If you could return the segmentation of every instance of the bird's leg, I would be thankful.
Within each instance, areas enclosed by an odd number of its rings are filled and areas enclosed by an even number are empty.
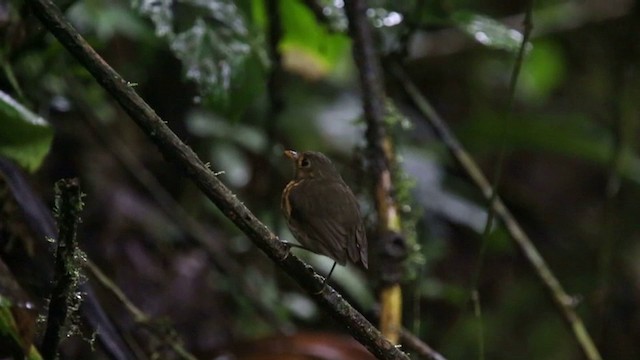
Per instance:
[[[321,289],[316,293],[314,294],[319,294],[325,289],[326,285],[334,270],[337,264],[338,263],[334,261],[334,262],[328,274],[323,281]]]
[[[323,283],[323,288],[324,286],[331,276],[337,264],[337,263],[335,260],[328,274]]]
[[[290,242],[285,240],[281,240],[282,243],[286,246],[290,248],[298,248],[317,254],[322,255],[317,252],[303,246],[299,244]],[[315,294],[317,294],[321,293],[324,289],[328,280],[329,280],[337,264],[338,263],[334,261],[334,262],[328,274],[323,281],[321,289]]]
[[[289,247],[292,248],[298,248],[314,253],[314,254],[323,255],[315,251],[298,244],[289,242],[284,240],[280,240],[284,245]],[[337,264],[338,263],[334,261],[329,273],[328,274],[323,283],[323,288],[326,283],[330,277],[335,268]]]

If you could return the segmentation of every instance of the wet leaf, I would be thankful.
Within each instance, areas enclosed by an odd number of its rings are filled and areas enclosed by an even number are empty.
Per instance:
[[[233,1],[227,0],[206,1],[202,0],[185,0],[176,2],[165,0],[137,0],[132,3],[142,14],[150,18],[155,26],[156,35],[167,40],[172,51],[183,63],[186,78],[197,83],[203,93],[223,96],[231,91],[232,84],[242,73],[247,60],[254,54],[254,49],[259,48],[259,41],[249,30],[249,26],[244,13]]]
[[[512,52],[517,52],[521,44],[523,38],[523,34],[517,30],[509,28],[496,20],[486,16],[464,12],[459,12],[453,15],[453,21],[457,24],[459,28],[479,43],[488,47],[505,50]]]
[[[34,171],[38,168],[49,151],[53,136],[53,131],[47,122],[41,117],[35,114],[10,96],[0,90],[0,129],[0,155],[10,158],[29,171]]]

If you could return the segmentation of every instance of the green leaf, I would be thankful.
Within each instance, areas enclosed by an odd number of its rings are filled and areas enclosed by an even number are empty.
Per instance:
[[[348,58],[349,50],[349,39],[343,34],[331,33],[324,24],[319,24],[310,10],[299,1],[281,2],[282,23],[284,34],[280,46],[283,53],[284,66],[290,71],[295,72],[308,79],[317,79],[325,77],[335,70],[342,60]]]
[[[521,44],[523,37],[522,33],[514,29],[509,28],[496,20],[486,16],[465,12],[458,12],[452,15],[452,20],[457,24],[460,29],[470,36],[476,41],[485,46],[497,49],[506,50],[510,52],[517,52]]]
[[[550,41],[539,41],[534,44],[532,50],[524,60],[519,87],[520,96],[531,102],[541,102],[551,95],[553,91],[561,85],[565,80],[566,66],[561,48],[556,44]]]
[[[244,12],[232,0],[184,0],[179,2],[150,0],[137,0],[133,4],[143,14],[149,17],[154,23],[157,36],[167,39],[172,51],[183,63],[186,77],[199,85],[202,92],[206,94],[215,93],[219,95],[228,92],[235,77],[241,73],[247,60],[258,47],[259,43],[255,35],[251,32]]]
[[[2,305],[0,308],[0,345],[2,346],[0,349],[0,355],[6,356],[12,354],[16,355],[16,358],[21,358],[21,355],[26,355],[25,359],[32,360],[41,360],[42,358],[35,346],[31,343],[26,345],[27,349],[20,349],[20,342],[23,340],[21,336],[19,327],[13,314],[12,314],[10,306]],[[1,295],[0,296],[0,302],[4,302]]]
[[[41,117],[33,113],[26,108],[6,93],[0,91],[0,129],[0,154],[15,161],[21,166],[29,171],[34,171],[38,168],[49,151],[53,137],[53,132],[49,124]]]

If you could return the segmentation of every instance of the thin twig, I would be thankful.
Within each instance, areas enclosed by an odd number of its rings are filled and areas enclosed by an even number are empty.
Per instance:
[[[130,301],[118,286],[113,283],[102,271],[98,266],[94,264],[91,260],[87,259],[85,265],[100,284],[112,293],[124,306],[136,322],[145,322],[149,321],[149,317]]]
[[[421,340],[416,336],[406,329],[402,328],[400,333],[401,339],[402,344],[406,347],[414,351],[418,354],[426,357],[432,360],[447,360],[445,357],[433,349],[427,344]]]
[[[216,176],[198,157],[198,156],[171,131],[166,124],[135,91],[132,86],[108,65],[69,23],[50,0],[29,0],[34,13],[60,42],[94,77],[121,106],[165,156],[170,161],[180,169],[239,229],[293,279],[320,305],[348,329],[352,336],[364,345],[380,359],[408,359],[407,355],[403,353],[384,338],[378,330],[372,325],[334,290],[323,283],[322,278],[311,268],[290,252],[288,247],[279,240]]]
[[[282,92],[283,73],[282,64],[282,55],[279,48],[283,33],[280,10],[280,0],[265,0],[265,5],[268,17],[268,50],[271,63],[271,67],[267,81],[267,91],[269,99],[269,112],[267,122],[267,137],[271,144],[275,136],[276,125],[276,121],[283,109],[284,103]]]
[[[125,308],[131,315],[136,323],[143,324],[148,324],[152,323],[152,319],[135,305],[132,301],[128,299],[124,293],[108,276],[103,273],[99,267],[94,264],[91,260],[87,259],[85,265],[100,284],[108,290],[122,303]],[[171,348],[181,358],[187,360],[196,360],[196,358],[183,347],[179,340],[172,336],[166,336],[165,328],[160,331],[148,326],[149,330],[153,335],[162,337],[161,341],[166,344],[168,343]],[[174,333],[174,329],[170,329],[169,333]]]
[[[516,243],[528,263],[544,285],[549,295],[572,330],[574,335],[586,357],[591,360],[600,360],[601,356],[598,351],[581,319],[575,311],[573,298],[566,293],[528,236],[503,202],[500,197],[496,197],[493,207],[496,214],[501,220],[510,236]],[[478,166],[472,158],[449,129],[444,121],[431,105],[424,97],[398,64],[394,64],[391,70],[395,76],[402,84],[409,96],[450,152],[459,165],[467,174],[472,181],[480,190],[485,198],[489,200],[493,193],[491,185]]]
[[[496,216],[494,204],[498,196],[503,170],[503,166],[507,152],[505,140],[508,136],[509,125],[513,111],[513,106],[515,99],[516,87],[524,58],[525,53],[533,27],[532,17],[533,9],[533,0],[528,2],[528,6],[524,20],[524,29],[521,42],[516,56],[513,69],[510,78],[508,92],[508,98],[506,110],[502,125],[502,132],[500,138],[499,153],[494,174],[492,189],[492,193],[488,201],[487,208],[487,216],[484,229],[482,236],[482,242],[479,254],[472,284],[471,295],[474,306],[474,313],[477,318],[478,330],[478,337],[479,359],[484,359],[485,355],[484,332],[482,314],[482,306],[480,290],[478,288],[479,282],[481,277],[485,254],[489,244],[491,231],[494,226],[494,221]]]
[[[494,204],[499,192],[500,180],[502,176],[502,167],[507,152],[505,140],[508,136],[509,122],[511,118],[515,96],[516,86],[524,59],[525,51],[533,29],[532,17],[533,7],[533,1],[530,1],[524,19],[524,29],[521,41],[510,78],[508,92],[508,98],[504,120],[502,124],[502,133],[500,137],[501,140],[499,154],[496,167],[494,173],[493,183],[491,187],[492,191],[492,195],[489,199],[488,213],[483,233],[483,241],[473,284],[474,289],[476,291],[482,268],[482,262],[484,254],[486,250],[488,238],[493,226],[495,215]]]
[[[480,301],[479,291],[475,287],[471,293],[471,298],[473,305],[474,316],[478,320],[476,321],[477,327],[478,351],[478,360],[485,360],[485,349],[484,330],[482,314],[482,309]]]
[[[547,37],[552,34],[566,33],[572,30],[582,28],[590,24],[609,21],[626,16],[632,13],[634,9],[634,1],[625,1],[609,2],[608,6],[601,6],[606,2],[594,1],[577,1],[573,2],[557,2],[553,5],[545,6],[536,11],[546,20],[539,23],[533,36],[537,38]],[[456,27],[448,27],[441,30],[434,30],[431,24],[420,23],[413,35],[413,44],[406,60],[419,63],[429,58],[443,57],[459,54],[474,48],[483,46],[476,40]],[[521,31],[525,13],[518,13],[513,15],[495,19],[509,28]]]
[[[283,90],[285,83],[282,54],[280,47],[283,36],[281,9],[282,0],[264,0],[268,22],[267,33],[267,51],[269,55],[270,63],[266,86],[268,102],[264,125],[267,144],[264,151],[265,158],[273,157],[273,152],[281,143],[278,138],[278,125],[285,106]],[[274,214],[280,213],[280,203],[279,192],[269,191],[271,189],[276,189],[280,186],[277,172],[273,166],[268,166],[262,170],[263,183],[261,187],[265,193],[265,201],[261,202],[266,209]],[[275,233],[280,233],[283,225],[282,217],[276,217],[272,223],[273,228]]]

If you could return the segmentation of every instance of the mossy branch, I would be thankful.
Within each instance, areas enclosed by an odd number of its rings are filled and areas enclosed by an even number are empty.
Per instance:
[[[59,229],[55,265],[54,284],[48,310],[47,325],[42,344],[41,352],[44,359],[56,359],[57,355],[61,332],[69,315],[70,303],[79,280],[80,269],[78,267],[76,257],[77,245],[76,236],[77,226],[80,221],[80,213],[83,207],[81,190],[77,179],[63,179],[55,183],[55,213]]]
[[[386,98],[380,62],[373,41],[373,35],[366,16],[367,7],[364,0],[346,0],[345,10],[349,23],[349,34],[353,42],[352,48],[354,60],[358,69],[365,121],[367,126],[366,131],[368,169],[373,179],[373,193],[378,223],[375,241],[369,247],[373,256],[372,263],[378,265],[372,268],[378,271],[378,276],[383,282],[380,291],[380,330],[393,343],[399,343],[402,315],[402,294],[400,284],[403,264],[406,257],[406,250],[399,254],[390,252],[389,249],[407,250],[406,240],[402,235],[400,213],[394,194],[394,187],[391,166],[395,158],[395,149],[385,127],[386,109],[385,111]],[[387,272],[399,275],[388,281],[383,272]]]

